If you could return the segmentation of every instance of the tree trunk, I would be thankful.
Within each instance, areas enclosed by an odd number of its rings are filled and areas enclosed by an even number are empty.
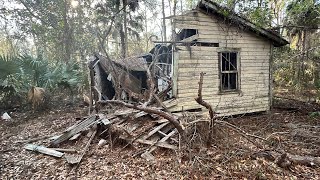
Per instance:
[[[162,0],[162,13],[163,19],[162,20],[162,24],[163,28],[162,26],[163,36],[163,41],[167,41],[166,36],[166,30],[165,15],[165,10],[164,3],[165,5],[164,0]]]
[[[68,4],[67,0],[65,0],[64,3],[63,20],[64,27],[63,38],[63,43],[64,53],[63,57],[66,64],[70,61],[71,56],[72,40],[72,36],[71,34],[67,16],[68,14]]]
[[[123,0],[123,9],[124,7],[123,12],[124,12],[123,15],[123,20],[124,36],[124,47],[123,45],[124,50],[123,54],[124,58],[127,57],[128,53],[128,39],[127,24],[127,0]]]

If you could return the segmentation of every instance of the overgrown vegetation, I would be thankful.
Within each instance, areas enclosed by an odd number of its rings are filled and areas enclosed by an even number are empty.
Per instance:
[[[195,7],[197,0],[180,0],[166,1],[162,0],[152,1],[147,0],[135,1],[123,0],[119,1],[111,0],[106,1],[74,0],[67,1],[57,0],[32,1],[18,0],[11,1],[11,6],[6,6],[7,0],[0,0],[5,5],[0,8],[1,28],[0,44],[1,65],[1,80],[2,98],[6,98],[12,95],[16,96],[26,92],[29,87],[33,85],[47,88],[51,91],[60,87],[67,87],[73,91],[81,89],[79,84],[85,81],[86,72],[84,71],[85,67],[86,56],[91,55],[95,52],[107,53],[114,59],[143,53],[149,50],[154,45],[150,42],[153,37],[162,40],[168,39],[169,35],[165,36],[165,31],[173,33],[168,28],[171,21],[167,20],[164,24],[160,16],[170,16]],[[312,96],[314,100],[319,96],[320,80],[320,47],[320,34],[319,30],[320,18],[320,1],[310,0],[217,0],[214,1],[220,3],[262,27],[276,32],[290,40],[290,46],[276,49],[274,53],[273,71],[276,89],[288,89],[292,92]],[[167,8],[171,11],[162,12],[160,11]]]
[[[42,87],[46,89],[50,95],[61,89],[66,89],[64,90],[70,91],[72,96],[77,94],[83,90],[87,84],[87,75],[83,71],[80,65],[76,63],[67,65],[61,62],[51,62],[47,60],[40,57],[36,58],[29,55],[24,55],[10,56],[2,55],[0,58],[0,98],[3,103],[2,108],[23,103],[26,99],[26,95],[32,86]]]

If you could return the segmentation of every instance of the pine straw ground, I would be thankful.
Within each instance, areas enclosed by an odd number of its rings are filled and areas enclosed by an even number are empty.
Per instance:
[[[139,157],[132,158],[133,149],[129,148],[122,150],[123,145],[117,145],[111,150],[108,144],[103,147],[98,147],[98,140],[96,136],[89,150],[78,166],[70,166],[63,159],[55,158],[37,153],[30,152],[23,149],[24,144],[15,142],[20,140],[43,136],[61,132],[66,128],[74,124],[76,118],[85,117],[87,109],[81,108],[64,108],[60,110],[55,110],[31,115],[27,113],[13,113],[13,120],[9,122],[0,121],[1,142],[0,151],[0,179],[97,179],[320,179],[320,168],[295,165],[288,169],[280,168],[274,163],[262,158],[254,159],[249,156],[254,152],[258,151],[257,147],[231,129],[219,126],[212,146],[208,148],[197,146],[195,142],[192,149],[182,148],[181,153],[167,150],[159,149],[155,152],[156,162],[149,162]],[[318,116],[312,117],[304,111],[274,109],[270,114],[264,113],[247,115],[228,119],[230,123],[234,124],[246,131],[263,137],[267,137],[274,132],[286,132],[284,133],[275,133],[270,139],[270,147],[282,149],[294,154],[320,156],[319,147],[319,142],[309,142],[291,129],[292,124],[297,125],[309,125],[305,127],[319,126],[320,120]],[[39,144],[47,144],[47,140],[33,142]],[[289,101],[287,105],[292,106]]]

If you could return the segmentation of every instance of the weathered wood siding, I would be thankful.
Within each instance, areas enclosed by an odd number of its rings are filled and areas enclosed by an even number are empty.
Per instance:
[[[219,47],[191,46],[191,55],[188,47],[182,46],[177,46],[177,52],[175,55],[175,65],[178,72],[174,73],[177,83],[176,89],[178,105],[171,109],[171,111],[178,111],[199,108],[203,108],[196,103],[194,99],[197,95],[199,76],[200,72],[205,72],[203,88],[203,99],[209,102],[216,110],[221,115],[230,115],[269,110],[270,104],[269,85],[270,79],[269,75],[270,65],[270,58],[271,42],[263,38],[258,36],[252,32],[245,31],[236,26],[227,25],[224,21],[214,17],[209,16],[201,12],[196,13],[190,13],[184,16],[175,17],[177,28],[198,29],[199,36],[198,40],[208,42],[219,43]],[[239,49],[240,61],[240,66],[239,79],[240,93],[220,93],[219,88],[220,81],[218,65],[219,61],[218,56],[218,51],[224,48],[235,48]]]

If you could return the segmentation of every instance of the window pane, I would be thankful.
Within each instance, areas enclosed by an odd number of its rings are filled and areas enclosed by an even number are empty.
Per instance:
[[[233,53],[221,53],[221,61],[222,71],[238,70],[237,69],[237,53],[231,52]]]
[[[230,59],[230,63],[231,67],[230,65],[230,70],[237,70],[237,53],[230,53],[230,57],[229,61]]]
[[[222,71],[228,71],[229,70],[229,66],[228,57],[227,58],[228,54],[226,53],[221,53],[222,55],[222,63],[221,61],[222,67]]]
[[[222,82],[221,87],[222,85],[221,89],[223,90],[227,90],[228,88],[228,75],[230,74],[226,73],[222,73],[221,80]]]
[[[222,73],[221,79],[222,81],[221,85],[222,90],[236,90],[237,88],[237,73]]]
[[[229,82],[229,88],[233,90],[237,89],[237,73],[230,73],[229,76],[230,81]]]

